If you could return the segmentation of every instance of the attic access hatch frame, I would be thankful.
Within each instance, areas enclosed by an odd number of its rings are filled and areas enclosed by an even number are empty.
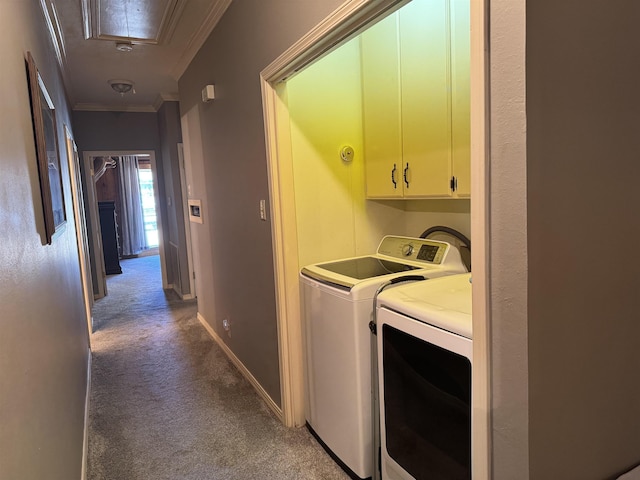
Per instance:
[[[279,347],[283,422],[288,426],[301,426],[305,423],[304,401],[303,346],[298,278],[299,271],[295,212],[289,206],[294,204],[293,166],[289,113],[286,101],[286,80],[358,34],[366,27],[409,2],[411,0],[348,0],[262,71],[260,75],[262,94],[269,181]],[[489,257],[488,160],[487,122],[488,0],[469,0],[471,9],[471,200],[471,223],[474,273],[473,292],[473,374],[472,383],[474,394],[473,407],[472,461],[474,477],[491,479],[491,429],[489,396],[490,344],[488,317],[490,298],[488,263]]]

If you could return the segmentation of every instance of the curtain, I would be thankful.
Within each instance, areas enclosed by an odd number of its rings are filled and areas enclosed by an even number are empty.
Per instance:
[[[138,160],[136,156],[121,156],[119,159],[120,171],[120,195],[122,203],[122,217],[118,222],[121,234],[120,243],[122,256],[129,256],[137,254],[145,248],[146,243],[138,171]]]

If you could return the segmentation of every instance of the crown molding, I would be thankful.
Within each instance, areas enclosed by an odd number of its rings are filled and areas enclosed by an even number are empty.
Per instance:
[[[179,101],[179,95],[176,93],[163,93],[159,94],[155,101],[153,105],[155,111],[158,111],[161,107],[164,102],[173,101]]]
[[[170,73],[176,81],[182,76],[193,59],[213,30],[233,0],[220,0],[216,2],[212,2],[212,5],[203,23],[194,33],[189,40],[188,44],[180,58]]]

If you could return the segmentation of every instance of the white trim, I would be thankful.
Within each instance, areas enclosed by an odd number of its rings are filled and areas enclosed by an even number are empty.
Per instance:
[[[302,333],[300,310],[296,221],[294,209],[286,207],[294,204],[293,171],[288,110],[278,94],[277,88],[284,94],[283,87],[276,86],[285,79],[328,52],[381,14],[406,4],[409,0],[356,0],[346,2],[270,64],[260,74],[262,93],[270,193],[272,237],[273,241],[279,352],[283,419],[286,426],[304,425],[304,390]]]
[[[224,13],[230,5],[232,0],[220,0],[215,2],[211,2],[211,8],[207,14],[205,19],[201,26],[195,31],[189,40],[186,48],[178,61],[171,71],[172,77],[177,80],[183,75],[185,71],[222,17]]]
[[[214,340],[240,372],[251,384],[259,395],[280,421],[283,421],[283,412],[246,367],[240,360],[224,342],[207,322],[202,315],[198,311],[197,318]]]
[[[59,43],[61,54],[62,59],[66,60],[67,55],[64,37],[63,31],[59,19],[59,17],[55,3],[51,2],[50,7],[51,5],[51,13],[53,18],[52,22],[55,28],[57,38]]]
[[[355,34],[374,19],[386,12],[397,9],[411,0],[351,0],[345,2],[332,13],[275,60],[261,72],[261,77],[270,83],[275,84],[283,81],[324,55],[328,53]]]
[[[54,50],[56,58],[62,71],[66,70],[65,69],[65,64],[61,49],[61,42],[58,37],[56,30],[53,23],[49,9],[47,5],[46,0],[40,0],[41,9],[44,16],[45,21]]]
[[[83,440],[82,462],[81,467],[81,480],[86,480],[87,478],[88,443],[89,427],[90,402],[91,384],[92,350],[88,349],[87,370],[86,389],[85,400],[84,419]]]
[[[490,248],[489,170],[488,113],[488,76],[487,72],[488,54],[488,0],[476,1],[470,0],[471,42],[470,59],[471,145],[471,237],[473,246],[472,261],[473,268],[472,305],[473,327],[473,358],[472,385],[473,395],[472,455],[473,477],[480,479],[492,479],[491,460],[492,436],[491,431],[490,376],[491,354],[490,349],[491,335],[489,318],[490,306],[490,272],[489,268]]]
[[[85,191],[87,198],[87,204],[88,208],[86,212],[87,221],[90,223],[92,232],[91,241],[93,245],[92,252],[97,271],[95,273],[97,280],[98,291],[94,293],[94,300],[102,298],[107,295],[106,272],[104,261],[101,237],[101,232],[96,194],[95,193],[95,186],[93,164],[91,152],[83,152]],[[92,292],[93,290],[93,279],[92,281]]]
[[[73,209],[76,232],[76,238],[79,261],[80,273],[88,332],[89,343],[93,332],[92,312],[93,300],[93,285],[91,274],[87,234],[86,227],[86,217],[84,209],[82,189],[79,167],[79,157],[77,147],[69,129],[65,123],[64,128],[66,136],[67,157],[69,166],[69,171]]]
[[[187,255],[187,265],[189,276],[189,294],[184,297],[192,299],[196,297],[194,266],[192,246],[191,235],[191,211],[188,196],[188,192],[186,168],[183,143],[177,143],[179,167],[182,198],[185,234],[185,239]]]
[[[295,209],[286,207],[294,204],[293,172],[290,133],[288,121],[288,111],[271,84],[261,77],[263,98],[265,133],[267,145],[268,174],[269,178],[272,239],[274,252],[275,286],[282,407],[285,426],[301,426],[305,423],[304,400],[303,344],[298,279],[298,246]],[[282,126],[278,126],[278,119],[283,119]]]

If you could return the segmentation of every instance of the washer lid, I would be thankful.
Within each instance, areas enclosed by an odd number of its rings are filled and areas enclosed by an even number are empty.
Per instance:
[[[370,256],[366,257],[361,257],[315,265],[319,268],[360,280],[395,273],[417,269],[418,267],[375,257]]]
[[[468,338],[472,338],[472,303],[470,273],[443,277],[396,287],[385,291],[378,296],[378,307],[384,307],[415,319]]]

